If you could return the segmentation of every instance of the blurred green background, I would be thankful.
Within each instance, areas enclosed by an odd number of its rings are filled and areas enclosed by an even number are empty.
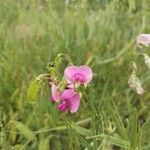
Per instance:
[[[150,33],[150,0],[51,0],[0,0],[0,149],[5,150],[9,150],[13,149],[18,150],[46,150],[50,149],[55,150],[69,150],[90,149],[94,150],[98,149],[107,150],[149,150],[150,148],[150,93],[149,95],[150,84],[148,78],[150,72],[144,64],[142,57],[136,55],[135,47],[137,35],[141,33]],[[37,75],[46,71],[46,66],[48,62],[53,61],[58,53],[64,53],[68,54],[76,65],[81,65],[86,63],[92,67],[94,73],[94,77],[81,101],[81,104],[78,112],[74,114],[65,113],[61,113],[49,102],[50,90],[48,87],[44,87],[37,103],[33,105],[28,102],[26,97],[27,89],[32,81]],[[136,61],[138,68],[138,74],[146,90],[145,95],[139,96],[128,87],[128,78],[131,72],[130,65],[130,61]]]

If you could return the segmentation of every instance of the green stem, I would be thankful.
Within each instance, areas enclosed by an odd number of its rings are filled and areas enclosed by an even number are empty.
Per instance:
[[[59,126],[54,128],[42,129],[37,131],[33,131],[33,133],[38,134],[52,131],[60,131],[68,129],[67,128],[67,126]],[[92,118],[90,117],[88,118],[87,118],[83,120],[79,121],[74,124],[78,125],[85,124],[91,121]],[[8,133],[12,133],[21,134],[20,132],[11,131],[9,130],[4,130]]]

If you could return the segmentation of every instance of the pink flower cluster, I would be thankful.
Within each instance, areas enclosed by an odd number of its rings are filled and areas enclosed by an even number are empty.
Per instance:
[[[76,92],[76,88],[80,86],[81,85],[85,85],[89,83],[92,79],[93,74],[91,68],[85,65],[79,66],[70,65],[72,66],[67,67],[64,72],[64,77],[67,84],[66,88],[64,90],[60,90],[56,84],[55,83],[51,83],[51,95],[52,93],[50,100],[55,103],[58,103],[58,106],[57,106],[59,110],[65,112],[69,110],[72,113],[76,112],[78,110],[80,103],[80,94]]]

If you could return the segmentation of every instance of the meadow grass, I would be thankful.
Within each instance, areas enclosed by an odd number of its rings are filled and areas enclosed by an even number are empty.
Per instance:
[[[107,150],[111,149],[118,150],[150,150],[150,119],[149,114],[150,100],[149,88],[150,90],[149,77],[149,71],[143,62],[142,58],[136,55],[135,46],[136,36],[141,33],[150,33],[150,14],[149,10],[150,6],[149,0],[65,0],[31,0],[27,1],[23,0],[0,0],[0,149],[5,150],[15,149],[16,150],[46,150],[50,149],[55,150],[74,150],[85,149],[94,150],[98,149],[103,150]],[[53,61],[58,53],[64,53],[70,56],[72,62],[77,65],[88,64],[93,69],[94,77],[82,98],[80,107],[78,112],[74,114],[60,112],[49,102],[50,90],[46,85],[43,89],[36,104],[30,104],[27,100],[27,89],[34,78],[39,74],[45,72],[47,63]],[[136,61],[138,68],[138,75],[142,81],[146,90],[145,94],[141,96],[138,95],[127,86],[128,78],[131,72],[130,67],[131,61]]]

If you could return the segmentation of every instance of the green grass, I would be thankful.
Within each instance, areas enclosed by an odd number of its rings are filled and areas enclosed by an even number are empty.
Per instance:
[[[135,42],[136,36],[140,33],[150,33],[150,14],[149,9],[150,5],[149,0],[120,0],[116,1],[106,0],[70,0],[68,3],[62,0],[0,0],[0,149],[5,150],[15,149],[16,150],[46,150],[50,149],[55,150],[70,150],[89,149],[94,150],[98,149],[107,150],[111,149],[118,150],[150,150],[150,96],[149,92],[150,86],[148,78],[149,74],[148,69],[144,66],[143,59],[135,53]],[[64,113],[57,111],[49,101],[50,92],[50,88],[44,88],[36,104],[30,104],[27,100],[27,89],[34,78],[39,74],[45,72],[47,63],[54,60],[58,53],[66,53],[76,65],[88,64],[92,67],[94,74],[93,80],[87,89],[81,101],[81,104],[78,112],[74,114]],[[145,95],[139,96],[127,86],[128,78],[131,72],[130,65],[130,61],[135,61],[138,66],[138,75],[144,83],[144,87],[146,90]]]

